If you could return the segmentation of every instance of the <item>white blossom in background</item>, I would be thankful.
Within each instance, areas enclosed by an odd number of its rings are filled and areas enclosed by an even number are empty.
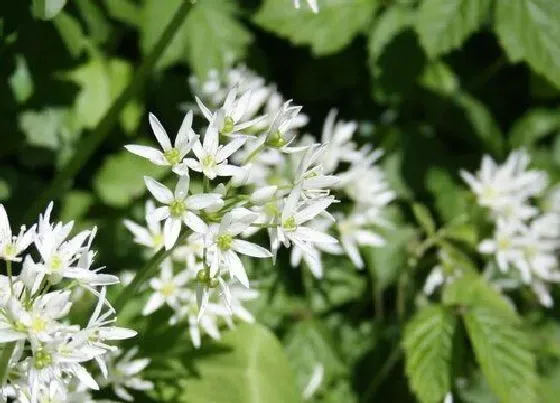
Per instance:
[[[290,248],[290,263],[294,266],[305,264],[318,279],[324,275],[322,254],[349,255],[356,268],[363,267],[359,248],[383,246],[384,242],[376,228],[389,225],[383,218],[383,210],[395,197],[377,163],[383,152],[360,146],[352,139],[358,126],[355,122],[338,121],[333,110],[325,121],[320,144],[311,136],[301,133],[309,118],[301,113],[301,107],[284,98],[275,87],[244,66],[221,73],[212,71],[205,82],[194,78],[189,80],[197,101],[185,105],[196,110],[185,110],[187,127],[192,128],[190,116],[198,115],[204,123],[186,137],[194,140],[192,147],[170,171],[171,177],[163,184],[149,177],[145,178],[147,188],[160,207],[147,207],[146,228],[129,220],[124,222],[136,241],[152,255],[162,245],[170,252],[159,272],[145,287],[148,298],[143,314],[148,315],[165,305],[172,311],[169,320],[172,325],[185,327],[194,346],[198,349],[205,335],[219,340],[221,324],[234,325],[236,320],[252,322],[254,317],[244,304],[258,295],[251,277],[256,270],[249,270],[250,262],[271,257],[274,264],[281,248]],[[350,199],[354,206],[352,212],[331,214],[338,196]],[[153,119],[154,133],[163,133]],[[138,149],[133,146],[126,147],[135,154]],[[334,235],[341,235],[342,245]],[[315,1],[308,4],[317,10]]]
[[[106,286],[118,283],[118,277],[100,272],[102,268],[92,269],[95,253],[91,248],[96,229],[82,231],[71,237],[72,223],[51,222],[52,202],[30,230],[22,229],[20,236],[12,237],[5,208],[0,204],[0,230],[4,248],[14,248],[0,257],[10,269],[18,261],[23,260],[18,276],[8,269],[8,276],[0,275],[2,290],[0,294],[0,343],[3,350],[14,348],[8,364],[6,384],[2,385],[1,396],[17,402],[76,401],[93,402],[89,391],[99,389],[103,379],[113,375],[106,365],[107,356],[119,350],[115,343],[136,336],[136,331],[115,325],[116,312],[107,299]],[[75,302],[74,293],[79,296],[86,292],[91,293],[97,298],[97,302],[86,325],[72,324],[70,317]],[[37,262],[31,257],[29,248],[32,244],[36,250]]]
[[[306,0],[306,2],[310,8],[311,8],[314,13],[318,13],[319,11],[318,5],[316,0]],[[301,0],[294,0],[294,5],[296,8],[300,8],[301,6]]]
[[[511,153],[503,164],[498,164],[487,155],[483,157],[481,167],[476,176],[464,171],[460,174],[476,196],[479,204],[489,209],[491,217],[495,225],[493,237],[481,241],[479,249],[482,253],[494,256],[499,274],[488,272],[497,285],[503,288],[512,288],[528,286],[535,292],[540,303],[546,306],[552,306],[553,302],[548,290],[548,284],[560,282],[559,262],[557,255],[560,248],[560,214],[555,205],[555,188],[551,189],[545,197],[543,203],[545,211],[541,210],[535,203],[535,198],[543,194],[549,181],[545,172],[529,169],[530,159],[526,151],[521,149]]]
[[[323,381],[324,373],[324,365],[321,363],[317,363],[314,367],[311,376],[302,393],[303,400],[310,400],[320,387]]]

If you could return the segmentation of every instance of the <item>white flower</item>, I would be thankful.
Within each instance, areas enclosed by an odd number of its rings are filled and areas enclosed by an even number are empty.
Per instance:
[[[321,156],[320,160],[326,173],[330,173],[334,172],[340,162],[345,162],[352,161],[358,153],[355,150],[355,145],[351,140],[353,135],[357,128],[356,122],[346,122],[340,121],[335,124],[335,120],[337,111],[332,109],[327,116],[324,123],[321,140],[324,145],[325,150]]]
[[[145,216],[147,227],[145,228],[130,220],[126,219],[124,221],[125,226],[134,236],[134,240],[136,243],[151,249],[155,252],[162,248],[164,245],[164,236],[160,221],[155,220],[151,217],[155,209],[155,205],[151,199],[146,202]]]
[[[247,111],[256,109],[252,104],[252,91],[247,89],[238,99],[238,88],[234,87],[228,93],[222,107],[213,113],[212,113],[197,96],[196,101],[205,118],[218,129],[219,134],[228,136],[238,134],[245,129],[249,128],[257,123],[265,117],[263,116],[248,120],[243,119],[247,116]]]
[[[154,164],[159,165],[177,167],[188,153],[191,149],[194,143],[198,138],[192,129],[192,124],[193,116],[192,111],[189,111],[184,118],[176,138],[173,146],[164,128],[155,116],[150,112],[149,119],[150,125],[155,136],[163,151],[163,152],[153,147],[138,145],[129,145],[125,146],[128,151],[132,153],[148,159]]]
[[[373,231],[364,227],[369,224],[369,220],[362,214],[354,214],[346,218],[339,217],[338,224],[338,229],[340,233],[340,240],[342,247],[353,263],[359,269],[363,268],[364,264],[363,260],[360,254],[359,247],[363,246],[380,247],[386,244],[383,238]]]
[[[177,308],[181,300],[188,295],[189,291],[185,286],[192,275],[188,270],[184,270],[174,277],[173,272],[173,264],[172,260],[168,258],[163,261],[161,265],[161,270],[160,277],[155,277],[150,280],[150,286],[154,291],[146,303],[143,310],[143,315],[149,315],[165,304],[173,308]]]
[[[461,170],[461,175],[476,195],[481,206],[488,207],[496,218],[503,218],[524,221],[536,215],[539,211],[525,203],[528,199],[542,192],[546,186],[547,178],[545,173],[537,171],[527,171],[529,156],[523,149],[511,153],[503,165],[498,165],[488,154],[483,157],[480,170],[476,176]]]
[[[166,249],[171,249],[179,236],[182,224],[183,223],[192,230],[196,232],[205,232],[207,228],[206,224],[192,211],[199,211],[220,202],[221,198],[221,194],[199,194],[188,196],[190,177],[186,175],[181,176],[175,187],[175,191],[171,192],[167,187],[150,177],[144,177],[147,188],[157,201],[166,205],[153,211],[150,218],[159,221],[165,220],[163,232]]]
[[[323,189],[332,187],[339,182],[339,178],[334,175],[324,175],[323,166],[318,162],[325,151],[325,146],[320,146],[316,144],[307,148],[303,154],[297,168],[295,183],[300,184],[303,190],[311,194],[323,194],[328,193],[328,190]]]
[[[314,13],[318,13],[319,11],[318,5],[316,0],[306,0],[307,3]],[[301,0],[294,0],[294,5],[296,8],[300,8],[301,4]]]
[[[328,206],[334,202],[334,197],[330,196],[317,199],[311,199],[302,203],[298,203],[302,191],[300,186],[294,189],[286,199],[284,205],[281,216],[281,223],[277,226],[275,231],[270,232],[272,249],[276,252],[281,241],[288,248],[292,242],[299,247],[311,258],[315,258],[315,253],[309,244],[318,243],[338,243],[336,239],[325,233],[302,225],[324,212]]]
[[[154,389],[153,382],[145,380],[140,377],[140,373],[149,365],[150,360],[146,358],[133,359],[139,350],[136,347],[126,352],[121,358],[116,354],[108,356],[108,361],[109,375],[107,379],[103,384],[111,386],[117,396],[121,399],[130,402],[134,400],[132,396],[127,389],[142,391]]]
[[[0,259],[3,259],[13,261],[20,261],[19,254],[26,249],[33,241],[35,230],[35,224],[27,231],[24,226],[22,226],[18,235],[13,237],[6,211],[3,205],[0,203]]]
[[[257,219],[258,215],[245,209],[235,209],[230,212],[225,214],[219,225],[214,225],[210,227],[207,240],[207,248],[212,256],[210,274],[213,278],[221,265],[228,270],[231,276],[237,278],[245,287],[249,287],[249,281],[242,263],[237,253],[258,258],[265,258],[273,256],[268,250],[251,242],[236,238],[238,235],[246,229]]]
[[[193,151],[197,159],[191,158],[186,158],[182,170],[186,172],[186,166],[194,170],[194,171],[201,172],[210,179],[214,179],[217,176],[233,176],[242,168],[228,164],[228,158],[240,148],[246,141],[244,137],[235,137],[226,145],[219,145],[219,133],[215,122],[213,120],[208,127],[204,136],[202,145],[198,138],[193,147]]]
[[[278,149],[285,152],[298,152],[307,148],[307,146],[295,147],[287,147],[292,143],[296,136],[290,133],[290,131],[294,126],[302,107],[300,106],[290,106],[290,101],[286,101],[276,113],[267,131],[264,135],[259,137],[258,144],[263,144],[270,147]]]

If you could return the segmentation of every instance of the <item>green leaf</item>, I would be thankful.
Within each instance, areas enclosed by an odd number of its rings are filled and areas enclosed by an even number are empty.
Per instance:
[[[88,36],[93,42],[101,44],[106,42],[111,36],[112,27],[97,2],[86,0],[72,0],[77,7],[80,14],[85,22],[88,29]]]
[[[237,10],[234,3],[228,0],[204,0],[196,3],[186,19],[184,33],[187,39],[186,54],[191,67],[197,76],[206,78],[209,71],[213,69],[223,70],[244,57],[247,52],[248,45],[252,42],[252,35],[236,18]]]
[[[92,193],[77,190],[73,190],[66,195],[63,200],[60,214],[59,215],[61,221],[66,222],[73,220],[77,221],[83,218],[94,201]]]
[[[331,54],[339,51],[349,44],[352,39],[366,28],[377,10],[378,0],[325,0],[320,2],[320,12],[316,14],[307,8],[298,9],[287,6],[285,0],[266,0],[255,16],[254,21],[263,28],[278,35],[287,38],[295,45],[309,45],[314,55],[322,55]]]
[[[206,78],[209,71],[213,69],[222,70],[244,57],[252,40],[252,35],[237,19],[238,9],[234,3],[226,0],[206,0],[194,4],[173,40],[168,46],[158,64],[158,68],[162,69],[178,62],[189,62],[196,75],[202,78]],[[184,0],[168,0],[164,3],[158,0],[147,0],[144,9],[141,43],[144,53],[149,52],[165,27],[165,23],[169,21]]]
[[[35,18],[46,20],[54,18],[62,9],[65,5],[68,0],[33,0],[32,5],[32,12]]]
[[[337,379],[346,372],[346,368],[335,350],[327,328],[324,327],[320,322],[312,320],[305,320],[298,323],[291,327],[284,341],[286,354],[296,377],[296,382],[302,391],[309,380],[315,366],[319,363],[323,365],[324,369],[324,384],[328,384]]]
[[[456,324],[456,318],[448,308],[438,305],[428,305],[415,315],[411,322],[406,326],[403,343],[406,360],[406,372],[411,386],[419,400],[424,403],[440,403],[452,386],[452,368],[453,336]]]
[[[147,175],[156,178],[161,178],[168,170],[164,167],[157,167],[147,160],[124,151],[122,152],[108,156],[94,178],[94,186],[101,200],[105,203],[115,207],[123,207],[128,205],[132,201],[145,193],[145,187],[143,175]]]
[[[552,133],[560,130],[560,109],[551,109],[537,108],[529,111],[523,116],[517,120],[511,129],[509,134],[511,147],[515,148],[523,146],[532,146],[540,139]]]
[[[80,24],[74,17],[67,13],[61,12],[53,21],[54,25],[66,46],[71,55],[76,58],[81,54],[87,42]]]
[[[119,21],[136,27],[140,27],[142,22],[142,11],[140,7],[131,0],[105,0],[104,3],[109,15]]]
[[[281,345],[272,333],[260,325],[251,325],[243,324],[223,336],[221,342],[227,350],[225,352],[213,351],[210,347],[206,356],[194,362],[199,376],[179,381],[183,391],[179,402],[200,403],[297,403],[301,401],[285,354]],[[204,347],[201,352],[205,352]]]
[[[497,0],[495,16],[495,28],[499,41],[512,62],[526,61],[532,68],[560,88],[560,40],[560,2],[553,0]]]
[[[434,234],[436,230],[436,225],[433,217],[431,213],[428,208],[424,205],[420,203],[413,203],[412,208],[415,217],[417,221],[426,232],[429,236],[430,235]]]
[[[477,274],[465,272],[451,283],[445,285],[442,300],[447,305],[459,305],[469,307],[478,305],[492,308],[495,312],[500,312],[503,317],[508,317],[511,322],[519,322],[519,318],[513,307],[508,300],[489,284],[487,280]]]
[[[25,111],[19,117],[19,124],[26,137],[27,143],[32,146],[55,150],[59,148],[61,144],[61,137],[64,132],[69,129],[68,123],[69,113],[68,109],[58,108],[47,108],[40,111]]]
[[[421,42],[428,55],[432,57],[448,52],[459,47],[468,37],[479,29],[483,23],[487,20],[492,2],[491,0],[425,0],[422,4],[418,11],[416,22],[416,30],[419,36]]]
[[[412,25],[414,21],[414,11],[410,8],[397,5],[393,5],[380,15],[369,34],[368,41],[368,52],[370,65],[374,71],[377,69],[377,63],[378,59],[385,49],[388,44],[400,33]]]
[[[531,351],[528,336],[519,326],[519,324],[511,321],[511,317],[496,309],[492,306],[478,304],[469,308],[463,316],[466,328],[477,360],[481,366],[481,370],[492,390],[503,403],[529,402],[537,402],[536,388],[537,384],[536,361],[534,355]]]
[[[19,103],[23,103],[31,97],[33,93],[34,87],[32,78],[27,66],[27,63],[22,55],[18,54],[15,59],[16,63],[15,70],[9,78],[9,84],[11,88],[14,95],[15,100]]]
[[[459,80],[451,68],[446,64],[440,61],[434,61],[427,65],[420,80],[423,87],[427,88],[435,92],[447,95],[452,95],[460,89],[460,85]]]

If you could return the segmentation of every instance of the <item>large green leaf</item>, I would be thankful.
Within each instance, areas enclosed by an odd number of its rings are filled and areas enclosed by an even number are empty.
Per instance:
[[[212,348],[198,360],[194,364],[199,376],[179,381],[182,391],[179,402],[201,403],[296,403],[301,401],[288,361],[281,345],[272,333],[260,325],[251,325],[243,324],[223,336],[222,340],[225,350],[212,352]],[[206,352],[203,347],[202,353]]]
[[[234,3],[226,0],[206,0],[195,3],[187,16],[180,29],[157,64],[160,69],[178,62],[189,62],[196,75],[205,79],[211,69],[223,70],[244,57],[252,40],[252,35],[236,18],[238,11]],[[145,53],[150,51],[165,27],[183,1],[179,0],[167,0],[163,3],[159,0],[149,0],[145,3],[141,42],[142,48]]]
[[[404,338],[404,346],[406,357],[406,372],[412,388],[421,402],[441,402],[451,387],[452,371],[453,336],[457,319],[450,309],[439,305],[428,305],[419,312],[406,327]]]
[[[525,61],[536,71],[545,77],[558,87],[560,87],[560,36],[560,3],[556,0],[497,0],[495,28],[499,39],[510,60],[514,62]]]
[[[475,355],[481,367],[482,372],[492,390],[498,397],[502,403],[524,402],[529,403],[537,401],[536,389],[537,385],[536,360],[534,355],[531,351],[528,336],[509,316],[491,306],[478,304],[467,309],[464,318],[465,325],[474,350]]]
[[[473,33],[477,31],[480,27],[488,18],[491,4],[491,0],[425,0],[419,9],[416,22],[416,28],[422,44],[428,55],[433,57],[457,48]]]
[[[154,165],[146,159],[133,155],[125,151],[107,157],[94,179],[94,185],[97,192],[102,201],[110,205],[117,207],[123,207],[127,205],[136,198],[144,194],[145,190],[143,175],[147,175],[156,178],[161,178],[168,170],[164,167],[159,167]]]
[[[310,378],[314,367],[318,364],[322,364],[324,368],[324,383],[327,384],[334,380],[338,379],[345,371],[343,363],[334,348],[328,329],[321,324],[321,322],[311,320],[307,320],[298,323],[291,327],[285,339],[286,353],[295,374],[297,383],[302,391]]]
[[[358,34],[365,29],[372,18],[378,6],[378,0],[325,0],[320,2],[320,12],[316,14],[307,8],[298,9],[286,5],[286,0],[266,0],[254,18],[255,22],[263,28],[288,39],[295,45],[309,45],[315,55],[324,55],[334,53],[342,49]]]

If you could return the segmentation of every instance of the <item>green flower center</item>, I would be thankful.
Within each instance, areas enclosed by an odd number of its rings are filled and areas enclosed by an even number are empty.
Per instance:
[[[180,218],[186,210],[184,202],[179,200],[174,200],[169,206],[171,216],[175,217],[176,218]]]
[[[48,352],[42,349],[40,349],[34,353],[34,367],[37,369],[43,369],[51,365],[52,361],[52,355]]]
[[[50,263],[50,267],[52,271],[57,271],[61,270],[63,266],[63,262],[59,255],[54,255],[51,259]]]
[[[40,333],[46,329],[47,325],[46,321],[39,317],[35,317],[32,319],[31,326],[31,330],[36,333]]]
[[[216,163],[214,158],[212,155],[208,155],[204,157],[201,162],[204,168],[210,168],[216,165]]]
[[[165,159],[172,165],[176,165],[180,163],[181,161],[180,151],[175,148],[171,148],[171,149],[165,152],[164,155]]]
[[[16,256],[17,252],[17,250],[14,244],[12,243],[10,243],[6,245],[4,249],[3,254],[6,258],[12,258]]]
[[[499,238],[497,241],[497,245],[498,249],[503,250],[508,249],[511,247],[511,243],[510,239],[506,238]]]
[[[228,135],[229,134],[233,131],[234,125],[234,121],[231,117],[227,116],[228,117],[225,117],[222,128],[220,131],[220,134],[224,135]]]
[[[162,295],[166,297],[170,297],[175,294],[176,288],[175,284],[171,282],[170,282],[163,285],[160,291]]]
[[[220,249],[224,251],[230,249],[232,245],[233,238],[231,235],[227,234],[223,234],[218,236],[217,240],[217,244]]]
[[[282,225],[283,229],[287,231],[295,231],[297,228],[297,224],[295,218],[292,216],[284,221]]]
[[[283,137],[279,130],[278,130],[270,136],[269,137],[266,141],[266,144],[271,147],[278,148],[282,147],[286,145],[286,141]]]
[[[164,241],[164,239],[163,234],[154,234],[152,237],[152,241],[154,245],[154,248],[158,248],[162,246]]]

